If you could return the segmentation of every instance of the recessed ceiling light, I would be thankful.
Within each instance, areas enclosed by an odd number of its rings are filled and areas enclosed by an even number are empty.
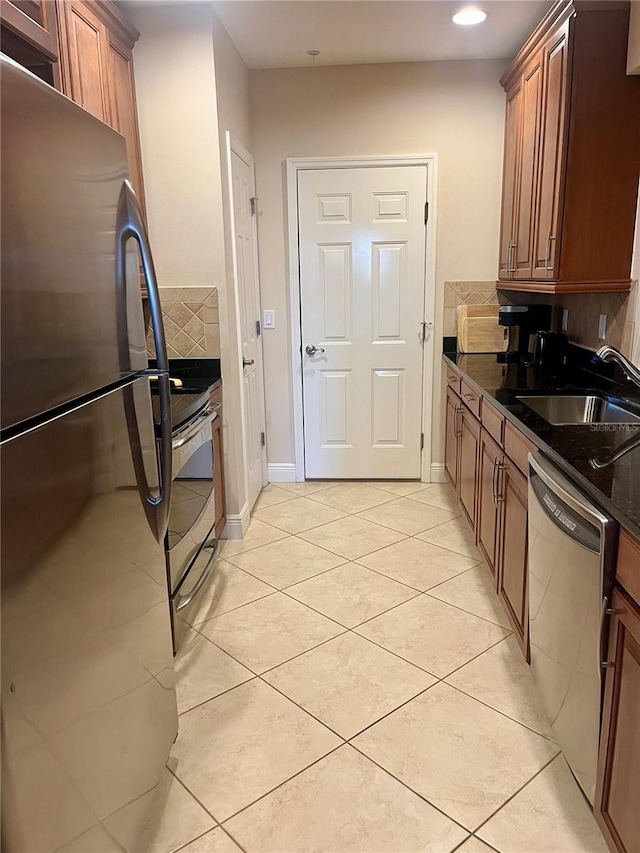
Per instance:
[[[457,24],[463,26],[468,26],[478,24],[486,20],[487,14],[481,10],[476,8],[465,8],[453,16],[452,21]]]

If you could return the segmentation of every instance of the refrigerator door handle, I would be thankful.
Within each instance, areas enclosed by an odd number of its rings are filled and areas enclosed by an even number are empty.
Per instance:
[[[168,481],[169,490],[160,480],[158,494],[154,496],[148,482],[144,462],[144,456],[140,438],[140,432],[136,410],[135,394],[133,385],[128,385],[122,388],[125,413],[136,481],[148,523],[157,541],[162,543],[168,526],[168,513],[163,512],[170,500],[170,494],[171,480]],[[159,452],[159,442],[156,442],[156,452]]]
[[[153,337],[156,351],[160,417],[158,450],[159,464],[159,492],[157,496],[151,495],[145,475],[132,390],[125,398],[131,443],[138,483],[148,519],[158,541],[162,541],[168,524],[172,476],[172,456],[171,413],[169,369],[159,292],[147,234],[139,203],[129,180],[124,180],[118,202],[116,236],[116,283],[119,307],[121,364],[128,363],[128,326],[126,316],[126,248],[128,240],[133,238],[138,243],[148,293]],[[121,359],[126,354],[127,362]]]

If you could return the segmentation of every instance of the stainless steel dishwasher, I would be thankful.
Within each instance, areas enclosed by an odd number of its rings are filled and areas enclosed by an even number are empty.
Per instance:
[[[529,454],[529,589],[531,668],[539,696],[554,733],[578,783],[592,804],[594,797],[602,702],[602,677],[604,672],[610,596],[614,577],[618,526],[573,483],[540,453]]]

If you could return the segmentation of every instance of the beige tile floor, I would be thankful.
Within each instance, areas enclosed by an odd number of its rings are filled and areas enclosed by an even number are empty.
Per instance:
[[[528,670],[448,486],[387,482],[311,483],[268,486],[259,498],[247,538],[225,543],[216,580],[195,617],[177,660],[180,731],[142,839],[130,839],[133,814],[118,815],[108,829],[124,848],[167,853],[259,853],[425,852],[432,853],[605,853],[606,848],[591,814],[539,710]]]

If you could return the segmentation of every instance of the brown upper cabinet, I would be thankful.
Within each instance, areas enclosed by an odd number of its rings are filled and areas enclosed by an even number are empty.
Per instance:
[[[126,140],[131,179],[144,211],[144,197],[136,102],[132,50],[140,34],[126,19],[114,3],[109,0],[66,0],[58,4],[60,34],[60,52],[63,92],[81,106],[122,134]]]
[[[0,0],[0,10],[2,51],[51,85],[60,88],[58,33],[56,3],[52,0]]]
[[[123,135],[126,139],[130,176],[144,211],[144,194],[133,66],[133,48],[140,35],[111,0],[0,0],[3,52],[58,89],[85,109]]]
[[[615,0],[605,3],[562,0],[556,3],[524,46],[501,81],[506,93],[506,108],[499,277],[498,286],[503,289],[545,292],[626,291],[629,287],[640,164],[640,78],[625,75],[630,3]]]

